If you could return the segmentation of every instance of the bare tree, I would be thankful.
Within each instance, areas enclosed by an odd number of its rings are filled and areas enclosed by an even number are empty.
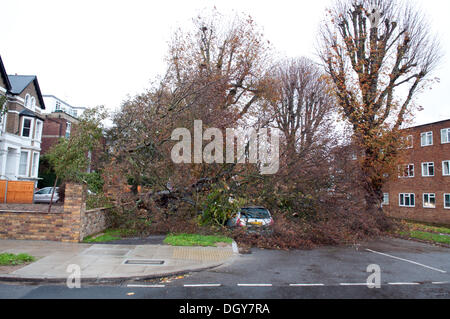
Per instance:
[[[232,19],[222,16],[215,10],[208,16],[200,16],[194,20],[194,31],[179,30],[175,35],[169,49],[168,61],[169,65],[168,79],[172,88],[186,87],[186,83],[191,83],[193,78],[198,79],[196,87],[208,87],[210,94],[206,94],[204,89],[201,93],[208,108],[215,106],[222,109],[230,109],[237,113],[238,118],[244,116],[256,103],[262,97],[264,85],[264,75],[268,65],[270,48],[269,44],[264,39],[251,17],[236,16]],[[206,106],[202,105],[203,113]],[[211,94],[215,96],[211,100]]]
[[[132,182],[136,191],[138,185],[148,185],[154,190],[165,190],[168,183],[175,189],[181,190],[188,189],[204,180],[213,181],[223,178],[229,179],[235,175],[233,164],[218,163],[210,164],[174,164],[171,159],[171,146],[175,145],[171,138],[173,130],[181,127],[189,129],[193,132],[194,120],[202,120],[204,128],[213,127],[221,129],[238,127],[244,116],[257,106],[264,93],[269,46],[250,17],[237,16],[229,21],[215,11],[211,15],[196,17],[193,30],[178,30],[169,46],[167,58],[167,72],[161,81],[147,92],[126,101],[114,119],[115,126],[110,132],[113,143],[113,159],[110,172],[114,173],[118,171]]]
[[[334,86],[336,98],[344,117],[352,125],[356,143],[363,149],[364,155],[361,161],[362,172],[365,177],[364,186],[367,192],[366,200],[369,210],[380,206],[384,177],[387,167],[395,161],[398,144],[398,131],[411,111],[413,99],[423,88],[440,58],[438,41],[432,36],[424,16],[409,3],[392,0],[338,0],[333,8],[329,10],[327,20],[322,29],[322,37],[320,53],[322,60]]]
[[[282,132],[286,141],[288,154],[292,155],[306,152],[323,137],[323,130],[328,123],[335,106],[334,101],[327,83],[321,70],[313,61],[305,58],[297,58],[284,61],[278,64],[273,73],[274,83],[276,92],[275,97],[269,98],[269,112],[272,116],[274,121],[274,126]]]

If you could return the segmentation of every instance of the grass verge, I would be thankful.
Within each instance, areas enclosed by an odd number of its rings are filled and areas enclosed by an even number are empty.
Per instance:
[[[103,232],[99,234],[88,236],[82,240],[85,243],[92,243],[107,242],[117,240],[119,240],[125,237],[129,237],[133,233],[128,230],[124,229],[108,229]]]
[[[223,236],[206,236],[194,234],[169,234],[164,241],[166,244],[174,246],[211,246],[216,247],[216,244],[221,242],[231,244],[233,239]]]
[[[406,230],[397,231],[399,235],[404,236],[415,239],[437,243],[450,245],[450,228],[432,226],[424,224],[418,223],[409,222],[405,222]]]
[[[4,253],[0,254],[0,266],[12,266],[19,265],[35,261],[35,257],[29,255],[24,253],[16,255],[15,254],[7,253]]]

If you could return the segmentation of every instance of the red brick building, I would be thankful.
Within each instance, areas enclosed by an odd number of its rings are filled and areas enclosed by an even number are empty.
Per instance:
[[[63,112],[59,113],[53,112],[44,116],[46,120],[43,129],[42,142],[41,146],[43,155],[50,149],[50,147],[57,143],[60,138],[65,137],[69,138],[72,127],[78,123],[77,119]]]
[[[83,113],[86,108],[82,107],[75,107],[52,95],[43,95],[46,105],[48,104],[45,114],[46,121],[43,128],[42,141],[42,154],[46,153],[52,145],[56,144],[61,137],[69,138],[72,128],[78,124],[78,117]]]
[[[397,176],[393,176],[389,183],[385,186],[383,207],[390,216],[407,219],[437,224],[445,224],[450,225],[450,119],[442,121],[405,129],[406,146],[398,170]]]

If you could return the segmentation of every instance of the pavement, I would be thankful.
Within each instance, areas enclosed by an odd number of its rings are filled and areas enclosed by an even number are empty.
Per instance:
[[[125,280],[139,280],[156,278],[204,270],[219,266],[232,260],[237,254],[237,248],[234,244],[221,247],[175,247],[166,245],[138,244],[133,245],[119,244],[96,244],[66,243],[46,241],[0,240],[0,253],[26,253],[37,258],[37,261],[24,266],[0,266],[0,281],[16,281],[21,282],[25,281],[42,282],[66,282],[69,276],[74,273],[74,269],[80,270],[82,282],[103,282]]]
[[[81,281],[80,289],[71,288],[64,284],[42,282],[30,285],[18,282],[0,283],[0,299],[22,298],[27,299],[79,299],[179,299],[178,306],[194,303],[193,299],[231,299],[235,300],[254,299],[386,299],[450,299],[450,249],[422,243],[392,238],[383,238],[378,240],[352,245],[323,247],[312,250],[296,250],[286,251],[259,249],[252,249],[250,254],[236,255],[220,266],[200,271],[187,273],[182,276],[170,276],[136,281],[132,279],[117,282],[92,284]],[[368,278],[373,276],[372,270],[368,271],[369,264],[379,266],[380,287],[371,288],[368,284]],[[158,303],[158,307],[165,307]]]

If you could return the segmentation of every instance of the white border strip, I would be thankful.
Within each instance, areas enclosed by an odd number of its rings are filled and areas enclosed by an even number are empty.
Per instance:
[[[368,283],[340,283],[340,286],[368,286]]]
[[[420,266],[436,271],[443,273],[447,273],[447,271],[446,271],[429,266],[419,263],[409,260],[398,257],[383,253],[371,250],[372,249],[366,249],[366,251],[367,251],[385,256],[399,260],[403,261]]]
[[[325,286],[324,284],[320,283],[310,283],[308,284],[291,284],[288,286],[295,287],[308,287],[321,286]]]
[[[274,285],[270,284],[237,284],[237,286],[242,287],[271,287]]]
[[[414,282],[391,282],[387,284],[391,285],[420,285],[420,283]]]
[[[219,284],[185,284],[184,287],[220,287],[223,285]]]
[[[164,285],[142,285],[136,284],[138,285],[132,284],[128,284],[127,287],[132,288],[163,288],[166,286]]]

